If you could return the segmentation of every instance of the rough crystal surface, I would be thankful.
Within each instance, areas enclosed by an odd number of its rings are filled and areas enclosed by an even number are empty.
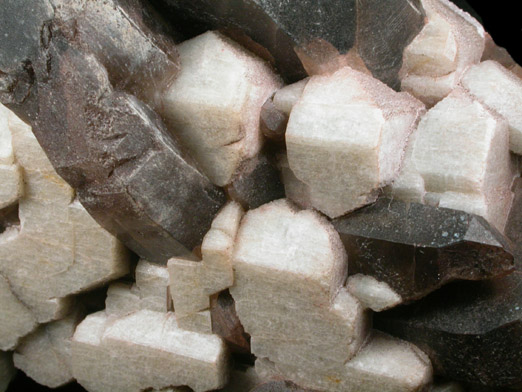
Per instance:
[[[313,211],[298,211],[287,200],[278,200],[246,213],[239,230],[234,257],[235,284],[230,290],[236,302],[237,313],[246,330],[251,336],[252,353],[257,356],[256,369],[261,377],[277,377],[293,381],[304,387],[332,391],[381,391],[386,380],[387,389],[401,391],[420,390],[431,381],[431,368],[425,355],[412,346],[388,337],[381,338],[374,336],[366,346],[369,325],[368,312],[343,286],[346,274],[346,256],[338,236],[328,222]],[[391,357],[402,357],[397,367],[389,368]],[[367,364],[372,364],[373,369],[363,370]]]
[[[504,278],[485,282],[466,282],[445,287],[417,303],[404,308],[381,313],[376,316],[375,326],[414,343],[429,355],[437,372],[451,379],[493,387],[504,387],[515,386],[521,382],[522,355],[521,338],[522,306],[522,273],[518,271]]]
[[[91,392],[113,391],[118,392],[138,392],[148,388],[159,389],[171,386],[190,386],[195,392],[200,392],[217,389],[224,386],[227,380],[227,360],[226,349],[220,338],[216,336],[187,331],[178,327],[174,313],[164,313],[147,310],[142,310],[112,321],[103,311],[88,316],[78,327],[72,339],[72,361],[73,375],[79,383]]]
[[[37,382],[50,388],[56,388],[73,381],[71,362],[71,356],[70,339],[73,335],[76,327],[84,317],[83,309],[79,306],[69,315],[61,320],[42,325],[35,331],[22,339],[15,352],[13,358],[15,366]]]
[[[483,27],[470,15],[460,9],[448,0],[421,0],[426,13],[427,22],[422,30],[405,49],[403,63],[401,71],[401,89],[410,92],[429,106],[433,105],[446,96],[457,86],[463,73],[467,67],[480,61],[485,45],[485,35]]]
[[[423,113],[423,105],[408,94],[395,92],[371,77],[347,67],[329,76],[313,76],[307,84],[301,97],[292,110],[285,135],[289,167],[309,196],[306,201],[298,192],[287,195],[302,206],[315,208],[333,218],[375,201],[379,188],[391,182],[398,174],[409,135],[415,127],[418,117]]]
[[[522,154],[522,109],[520,109],[522,102],[522,80],[495,61],[485,61],[468,69],[464,75],[461,82],[462,86],[472,94],[476,98],[506,118],[509,124],[510,138],[510,149],[515,153]]]
[[[354,0],[344,1],[319,2],[308,0],[296,3],[271,0],[242,0],[231,3],[225,0],[214,1],[202,0],[163,0],[155,2],[166,5],[171,9],[173,18],[191,27],[216,28],[228,30],[230,34],[236,37],[246,35],[265,48],[281,73],[287,81],[294,82],[309,74],[328,72],[348,64],[350,49],[357,51],[356,56],[362,59],[373,75],[393,87],[398,87],[397,74],[401,65],[403,49],[421,29],[424,24],[424,12],[420,1],[397,0],[389,1],[385,5],[372,1],[358,2]]]
[[[214,215],[225,200],[223,192],[216,188],[181,155],[176,143],[159,118],[146,104],[118,88],[124,88],[134,94],[137,83],[120,87],[121,72],[128,66],[127,81],[131,82],[134,75],[141,84],[154,85],[142,72],[159,69],[178,69],[175,58],[162,49],[168,42],[157,43],[164,35],[145,28],[141,1],[126,2],[124,7],[118,0],[102,2],[75,2],[69,5],[55,0],[56,14],[50,6],[44,10],[36,9],[32,17],[41,34],[30,36],[32,48],[25,63],[7,53],[1,57],[10,64],[3,68],[3,101],[8,102],[25,118],[31,120],[35,134],[60,175],[77,190],[81,201],[98,222],[140,255],[152,261],[165,263],[170,256],[188,253],[200,242]],[[114,50],[110,58],[101,56],[98,44],[110,42]],[[10,2],[13,12],[25,12],[26,1]],[[12,28],[22,29],[24,18],[10,21]],[[109,23],[100,23],[100,7]],[[19,45],[8,36],[6,47]],[[26,80],[28,85],[24,95],[18,91]],[[131,46],[127,37],[136,37]],[[147,180],[152,177],[158,179],[153,184]],[[154,107],[155,97],[148,101]]]
[[[513,270],[513,259],[512,250],[508,240],[481,217],[454,210],[382,198],[374,204],[357,211],[348,216],[336,220],[332,223],[338,231],[347,251],[350,265],[349,271],[350,275],[361,274],[367,275],[385,283],[405,301],[417,299],[435,290],[448,281],[455,279],[478,280],[507,274]]]
[[[266,63],[230,39],[217,32],[209,32],[182,43],[178,48],[181,64],[181,72],[169,87],[163,101],[163,111],[169,124],[176,136],[189,151],[203,171],[216,185],[223,186],[229,184],[243,161],[256,155],[260,150],[262,142],[259,126],[261,106],[274,91],[282,85],[279,79]]]
[[[421,120],[416,132],[412,155],[412,164],[422,177],[427,194],[424,198],[426,203],[461,210],[482,216],[499,230],[503,232],[513,195],[510,189],[515,173],[513,169],[509,152],[509,135],[506,121],[461,89],[456,89],[447,97],[430,110]]]
[[[18,208],[14,210],[15,218],[0,235],[0,270],[3,298],[1,305],[7,315],[18,308],[20,314],[1,319],[7,324],[20,323],[2,328],[2,336],[14,344],[18,338],[30,332],[37,324],[58,319],[67,313],[71,302],[68,296],[101,285],[126,274],[128,270],[128,253],[119,241],[99,226],[76,199],[74,190],[62,180],[54,170],[29,127],[13,114],[9,113],[8,120],[13,149],[13,161],[23,169],[23,195],[17,200]]]

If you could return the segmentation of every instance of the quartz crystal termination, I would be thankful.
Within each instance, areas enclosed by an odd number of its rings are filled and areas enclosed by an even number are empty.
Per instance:
[[[460,211],[389,199],[381,198],[374,204],[363,208],[345,217],[335,219],[333,223],[347,251],[350,263],[349,274],[354,275],[359,274],[371,276],[380,282],[386,283],[400,298],[402,302],[410,302],[420,298],[437,289],[444,284],[454,279],[475,280],[486,279],[507,274],[513,271],[513,257],[510,243],[507,239],[481,217]]]
[[[2,97],[27,118],[32,119],[33,130],[60,175],[77,190],[81,202],[98,222],[138,254],[154,262],[164,263],[173,255],[186,254],[199,244],[214,215],[225,201],[224,192],[217,188],[182,155],[173,137],[167,130],[158,116],[134,96],[113,88],[127,88],[129,92],[143,91],[128,77],[129,85],[121,80],[125,67],[140,81],[158,70],[171,70],[173,78],[178,67],[176,60],[161,51],[159,46],[150,44],[162,39],[158,32],[140,29],[143,20],[132,19],[141,12],[141,2],[125,3],[125,8],[116,0],[108,2],[55,3],[56,13],[47,1],[39,2],[34,11],[28,13],[28,1],[8,2],[9,9],[15,13],[30,14],[38,28],[17,57],[18,43],[11,42],[11,36],[1,44],[8,50],[2,52],[2,77],[7,85]],[[114,49],[110,59],[95,51],[100,42],[108,42]],[[107,11],[107,24],[100,23],[100,6]],[[24,96],[18,90],[26,78],[30,83]],[[154,107],[155,98],[148,92],[142,96]],[[128,37],[134,37],[133,45],[129,46]],[[19,25],[11,28],[22,29]]]
[[[295,2],[284,2],[273,0],[244,0],[233,2],[222,0],[217,1],[201,0],[156,0],[155,3],[166,7],[172,11],[172,17],[180,23],[185,23],[190,26],[199,25],[206,29],[212,28],[230,30],[244,34],[268,50],[280,73],[290,82],[294,82],[309,74],[328,72],[347,64],[347,54],[351,49],[356,50],[374,76],[395,88],[399,87],[397,75],[402,63],[402,51],[424,26],[424,12],[420,1],[397,0],[389,1],[384,4],[375,0],[367,1],[340,1],[318,2],[311,0]]]
[[[520,387],[522,380],[522,341],[521,337],[522,323],[522,274],[519,270],[504,278],[481,282],[458,282],[447,286],[416,303],[403,308],[398,308],[376,315],[374,322],[375,327],[412,342],[429,355],[436,372],[450,379],[486,386],[503,388]]]

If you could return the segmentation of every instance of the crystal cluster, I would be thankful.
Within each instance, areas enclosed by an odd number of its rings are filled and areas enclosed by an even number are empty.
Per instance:
[[[0,361],[0,392],[7,391],[18,369],[38,383],[53,389],[71,383],[90,392],[270,392],[442,392],[519,390],[522,385],[522,106],[522,70],[503,48],[499,48],[477,20],[448,0],[333,1],[217,0],[0,0]]]

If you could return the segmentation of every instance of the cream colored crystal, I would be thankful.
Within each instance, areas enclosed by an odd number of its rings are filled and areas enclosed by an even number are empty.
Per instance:
[[[0,392],[5,392],[11,380],[16,373],[16,371],[13,365],[12,358],[12,354],[8,352],[4,352],[0,351]]]
[[[160,390],[167,387],[188,386],[197,392],[212,390],[222,387],[227,383],[228,369],[228,360],[226,347],[220,338],[214,335],[202,334],[186,331],[179,328],[174,314],[142,310],[116,320],[110,319],[105,312],[98,312],[87,317],[78,327],[72,339],[72,360],[73,374],[77,381],[90,392],[138,392],[148,389]]]
[[[202,252],[202,275],[201,282],[205,292],[209,296],[233,286],[232,254],[239,225],[244,213],[242,207],[236,202],[229,202],[217,215],[213,221],[210,229],[204,237],[201,250]]]
[[[446,96],[456,87],[463,73],[467,67],[480,61],[485,45],[485,33],[483,27],[475,19],[448,0],[421,0],[422,4],[427,16],[427,22],[423,29],[404,51],[402,68],[400,73],[402,81],[402,90],[410,92],[429,106],[433,105]]]
[[[476,98],[506,118],[509,124],[510,136],[510,149],[517,154],[522,154],[522,80],[495,61],[485,61],[468,69],[461,81],[462,86]]]
[[[305,87],[309,80],[309,78],[306,78],[300,81],[284,87],[276,91],[273,98],[273,102],[275,107],[280,111],[288,115],[290,115],[292,109],[300,98],[303,93]]]
[[[141,300],[143,302],[142,309],[147,309],[162,312],[167,312],[170,300],[168,291],[169,281],[169,274],[167,268],[141,259],[136,268],[135,274],[136,280],[136,285],[139,289]]]
[[[289,167],[297,179],[304,184],[305,193],[313,196],[306,200],[294,199],[299,205],[306,205],[306,201],[311,202],[312,206],[332,218],[340,216],[375,200],[379,188],[391,183],[398,175],[408,138],[425,106],[407,93],[397,93],[376,79],[349,68],[344,68],[331,75],[311,77],[301,97],[292,110],[286,132],[286,143]]]
[[[13,293],[7,279],[0,274],[0,350],[11,350],[16,347],[19,338],[29,333],[37,327],[37,322],[33,314]]]
[[[18,200],[18,213],[19,225],[13,222],[0,235],[0,273],[9,283],[10,290],[22,307],[29,310],[32,316],[19,316],[21,320],[33,319],[39,323],[60,319],[68,313],[71,301],[69,296],[103,284],[128,272],[128,254],[123,245],[96,223],[75,198],[74,190],[58,176],[31,131],[30,127],[17,118],[12,112],[8,113],[8,129],[11,135],[14,156],[13,163],[22,169],[24,189]],[[31,331],[29,326],[32,322],[27,321],[26,327],[13,330],[10,340],[14,341]]]
[[[196,332],[206,334],[212,334],[212,330],[211,315],[210,310],[205,310],[183,316],[176,315],[177,322],[179,327],[184,330]]]
[[[346,286],[348,291],[355,297],[366,307],[378,312],[396,306],[402,302],[401,296],[392,289],[387,283],[378,281],[373,277],[360,274],[355,274],[348,278]]]
[[[426,194],[424,180],[418,171],[412,159],[412,157],[417,131],[416,129],[410,136],[407,147],[401,170],[399,175],[390,186],[385,189],[386,193],[390,196],[407,202],[411,202],[424,203],[424,199]]]
[[[15,163],[12,145],[12,138],[8,123],[9,115],[10,111],[0,103],[0,189],[0,210],[15,203],[22,195],[23,190],[22,175],[21,171],[18,165]]]
[[[286,200],[279,200],[248,212],[243,219],[238,235],[234,257],[235,285],[229,289],[235,301],[237,313],[245,329],[251,336],[252,352],[259,358],[267,358],[277,364],[290,364],[311,374],[333,374],[357,353],[365,339],[369,322],[368,315],[358,301],[341,286],[347,274],[346,254],[338,235],[328,221],[313,211],[299,211]]]
[[[305,372],[292,364],[276,364],[265,358],[258,358],[255,364],[256,372],[264,379],[277,378],[288,378],[300,385],[305,385],[318,391],[339,392],[415,392],[428,390],[432,380],[432,368],[428,356],[413,345],[379,332],[374,331],[366,343],[352,360],[348,361],[343,368],[336,374],[331,372],[326,374]]]
[[[255,156],[261,148],[261,136],[259,122],[261,108],[264,103],[282,84],[278,77],[266,63],[231,40],[218,32],[209,32],[184,42],[177,47],[180,55],[181,71],[166,93],[163,102],[163,113],[176,136],[190,152],[204,173],[217,185],[224,186],[231,181],[234,174],[244,160]]]
[[[113,283],[109,286],[105,303],[106,307],[105,311],[111,317],[120,317],[141,310],[150,310],[158,312],[166,312],[170,310],[170,297],[168,291],[169,283],[169,279],[167,267],[151,263],[145,260],[141,259],[136,267],[135,273],[136,283],[118,282]]]
[[[46,386],[50,388],[56,388],[73,381],[71,362],[71,356],[70,339],[73,335],[76,327],[83,318],[84,314],[82,308],[77,306],[72,314],[61,320],[42,325],[35,331],[22,339],[15,352],[13,358],[15,366],[38,383]]]
[[[173,258],[168,261],[168,270],[170,277],[170,291],[174,305],[175,311],[178,317],[186,316],[209,308],[210,304],[209,297],[204,291],[202,280],[202,271],[203,267],[201,262],[177,258]]]
[[[482,216],[501,231],[503,231],[513,196],[510,189],[514,174],[509,152],[509,135],[506,121],[496,113],[490,110],[463,90],[457,89],[429,111],[419,124],[412,155],[413,163],[424,180],[427,193],[425,198],[427,203],[449,208],[457,209]]]

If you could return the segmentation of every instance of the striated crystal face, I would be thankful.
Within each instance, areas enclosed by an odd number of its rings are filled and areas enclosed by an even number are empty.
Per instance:
[[[24,389],[17,369],[42,386],[92,392],[445,392],[519,390],[522,385],[522,179],[522,68],[485,30],[465,0],[0,0],[0,392]]]

